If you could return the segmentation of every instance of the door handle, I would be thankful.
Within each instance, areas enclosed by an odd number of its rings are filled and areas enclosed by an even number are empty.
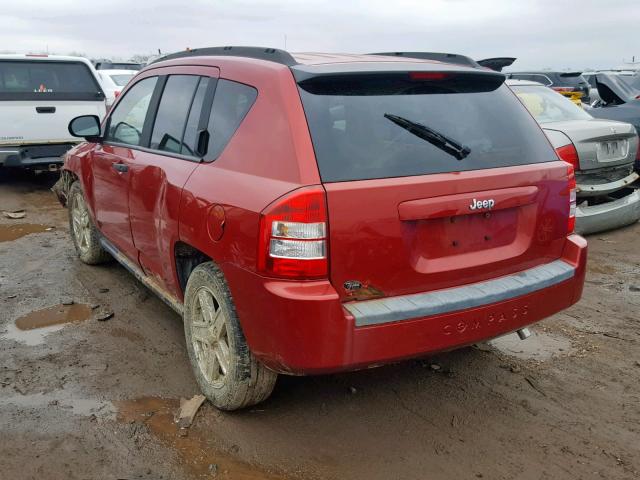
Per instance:
[[[56,107],[36,107],[36,112],[39,113],[55,113],[56,111]]]
[[[117,171],[121,173],[129,172],[128,171],[128,166],[126,165],[127,164],[114,162],[113,164],[112,162],[112,167]]]

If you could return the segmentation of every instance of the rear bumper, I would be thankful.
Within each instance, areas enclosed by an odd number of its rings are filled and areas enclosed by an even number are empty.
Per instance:
[[[541,281],[533,290],[519,289],[503,278],[492,281],[495,288],[502,283],[506,289],[512,288],[513,295],[505,296],[484,286],[487,302],[477,298],[466,305],[454,305],[455,311],[437,310],[443,312],[412,317],[399,310],[395,319],[392,312],[381,321],[364,324],[353,305],[363,306],[366,302],[355,304],[342,304],[337,293],[328,281],[306,282],[290,282],[269,280],[242,269],[228,265],[222,266],[233,293],[242,291],[243,295],[234,294],[237,311],[248,343],[253,353],[269,367],[281,373],[298,374],[315,374],[357,369],[457,348],[500,336],[536,322],[568,307],[580,299],[584,282],[587,250],[586,240],[574,234],[567,239],[561,262],[566,268],[560,268],[554,281],[546,281],[541,270],[532,273]],[[468,293],[480,283],[448,290],[462,293],[468,288]],[[450,299],[452,295],[446,295],[441,298]],[[386,300],[397,301],[403,297]]]
[[[0,146],[0,166],[11,167],[34,168],[52,165],[62,165],[63,162],[62,155],[76,144],[70,143],[65,143],[63,144],[25,145],[17,146]]]
[[[616,181],[602,184],[593,185],[577,183],[577,194],[579,199],[581,198],[605,195],[615,192],[632,184],[640,177],[637,172],[633,172],[626,177]]]
[[[640,189],[634,189],[633,192],[626,196],[617,200],[593,206],[582,206],[578,205],[576,213],[576,232],[583,234],[594,233],[611,229],[617,228],[637,222],[640,218]]]

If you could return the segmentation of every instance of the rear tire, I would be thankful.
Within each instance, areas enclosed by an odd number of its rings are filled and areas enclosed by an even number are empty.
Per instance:
[[[229,288],[221,271],[212,262],[206,262],[195,268],[188,279],[185,295],[184,310],[184,325],[187,349],[194,373],[201,390],[214,406],[222,410],[236,410],[260,403],[268,398],[272,392],[276,382],[277,374],[269,370],[255,358],[248,347],[238,319]]]
[[[68,197],[69,224],[71,237],[79,257],[82,262],[90,265],[95,265],[107,262],[113,258],[110,255],[102,246],[99,241],[100,235],[94,224],[85,201],[84,195],[78,180],[71,185],[69,190]]]

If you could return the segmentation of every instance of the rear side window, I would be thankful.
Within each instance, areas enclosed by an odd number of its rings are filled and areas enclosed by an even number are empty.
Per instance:
[[[300,92],[311,135],[322,180],[326,182],[398,177],[486,169],[553,161],[558,160],[555,153],[538,125],[506,85],[473,91],[473,84],[468,85],[463,81],[455,88],[448,88],[446,79],[431,87],[425,82],[411,84],[406,81],[392,81],[379,75],[370,79],[361,78],[357,81],[325,82],[300,86]],[[441,147],[411,132],[397,123],[404,119],[423,125],[469,149],[461,161]]]
[[[210,142],[209,140],[207,158],[212,160],[218,157],[224,149],[248,112],[255,101],[257,94],[257,90],[247,85],[227,80],[220,79],[216,88],[209,124]]]
[[[156,77],[150,77],[142,80],[135,84],[125,95],[116,106],[109,119],[106,140],[118,143],[137,146],[141,144],[143,128],[149,106],[158,78]]]
[[[92,100],[96,101],[104,99],[104,93],[87,65],[81,62],[31,61],[12,61],[0,60],[0,100]]]
[[[208,88],[211,82],[215,82],[215,80],[208,77],[202,77],[199,83],[191,105],[191,109],[188,116],[182,145],[181,154],[191,156],[196,156],[196,145],[199,129],[198,129],[204,105],[205,96]]]
[[[191,75],[170,75],[167,81],[161,98],[156,116],[151,138],[150,148],[173,153],[181,153],[183,136],[188,114],[197,88],[200,77]]]

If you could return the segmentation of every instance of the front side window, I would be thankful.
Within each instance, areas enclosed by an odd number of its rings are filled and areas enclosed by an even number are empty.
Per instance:
[[[181,153],[185,125],[200,77],[191,75],[170,75],[167,80],[157,112],[151,138],[150,148],[173,153]]]
[[[105,140],[113,142],[125,144],[129,145],[140,146],[142,141],[143,127],[151,99],[153,93],[158,79],[157,77],[150,77],[142,80],[129,89],[125,95],[115,108],[109,119],[107,132]]]
[[[210,138],[208,149],[207,158],[214,159],[220,155],[248,112],[255,101],[257,96],[257,90],[247,85],[227,80],[221,79],[217,85],[209,122],[209,128]]]
[[[553,122],[575,120],[584,120],[589,119],[592,117],[582,109],[567,98],[548,88],[540,86],[514,86],[511,87],[521,101],[538,122],[542,124]]]

